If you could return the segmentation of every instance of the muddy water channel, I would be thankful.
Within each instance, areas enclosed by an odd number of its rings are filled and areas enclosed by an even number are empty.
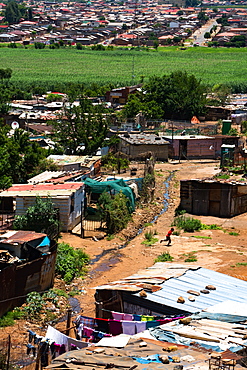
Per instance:
[[[95,265],[98,262],[105,256],[109,255],[109,258],[105,259],[99,264],[95,268],[93,267],[88,275],[92,278],[99,272],[103,272],[107,271],[115,265],[121,261],[122,256],[121,252],[135,237],[143,232],[145,228],[143,226],[136,231],[136,235],[123,244],[103,251],[103,252],[95,256],[90,262],[91,266]],[[161,210],[158,214],[154,216],[153,220],[150,221],[150,223],[154,223],[158,218],[161,215],[167,211],[169,202],[169,184],[173,176],[173,173],[171,173],[164,182],[165,190],[163,194],[163,206]]]

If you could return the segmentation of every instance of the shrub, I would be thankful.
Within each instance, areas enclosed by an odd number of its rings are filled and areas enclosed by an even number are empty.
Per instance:
[[[180,229],[182,229],[186,232],[193,232],[197,230],[201,230],[202,228],[202,224],[200,220],[192,218],[193,217],[179,216],[174,219],[173,227],[174,226],[175,226]]]
[[[158,256],[155,260],[155,262],[162,262],[173,261],[174,257],[173,258],[167,250],[166,252],[165,252]]]
[[[59,223],[57,215],[58,215],[57,208],[56,210],[52,201],[49,197],[45,198],[41,198],[37,195],[34,205],[29,207],[24,215],[20,215],[15,217],[14,224],[13,226],[15,230],[30,230],[38,232],[43,232],[47,233],[50,238],[58,236],[59,230]]]
[[[79,249],[75,249],[68,244],[64,243],[60,243],[58,246],[56,264],[56,273],[61,276],[66,283],[70,283],[74,278],[83,274],[83,270],[89,261],[89,257],[83,250]]]
[[[98,203],[98,208],[100,212],[102,220],[106,222],[107,230],[109,234],[114,234],[120,231],[126,227],[128,223],[131,219],[130,211],[128,206],[129,202],[128,198],[121,191],[113,197],[115,198],[111,198],[110,193],[104,192],[100,195]]]
[[[45,48],[45,44],[41,42],[35,42],[34,45],[35,49],[44,49]]]
[[[17,44],[15,42],[11,42],[13,43],[8,44],[8,48],[17,48]]]
[[[197,256],[196,256],[194,251],[191,252],[187,254],[184,255],[188,258],[185,259],[185,262],[196,262],[197,260]]]
[[[83,48],[82,44],[81,43],[77,43],[76,46],[77,51],[78,50],[82,50]]]
[[[21,312],[19,308],[16,309],[12,311],[7,312],[4,316],[0,318],[0,327],[14,326],[13,325],[15,324],[15,320],[17,320],[23,318],[24,314]]]
[[[202,229],[215,230],[222,230],[222,227],[215,224],[208,225],[204,224],[202,224]]]
[[[145,235],[145,240],[141,243],[149,246],[150,246],[157,242],[158,240],[158,238],[155,238],[154,235],[156,235],[153,231],[149,230],[150,231],[145,232],[144,237]]]

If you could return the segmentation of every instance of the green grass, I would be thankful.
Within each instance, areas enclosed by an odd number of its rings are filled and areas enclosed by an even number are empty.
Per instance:
[[[155,263],[158,262],[162,262],[173,261],[174,257],[171,256],[169,252],[164,252],[155,259]]]
[[[187,253],[189,254],[185,254],[183,255],[187,258],[183,261],[186,262],[196,262],[197,260],[197,256],[195,255],[196,251],[192,251],[192,252]]]
[[[243,262],[239,262],[241,263],[236,263],[236,266],[247,266],[247,263]]]
[[[212,239],[212,238],[208,236],[204,236],[194,235],[191,237],[198,239]]]
[[[236,232],[229,232],[229,235],[236,236],[238,236],[240,234]]]
[[[239,83],[246,83],[247,63],[246,65],[247,52],[247,48],[205,48],[201,47],[182,50],[177,47],[159,47],[158,51],[150,50],[149,52],[142,50],[128,50],[128,48],[116,49],[109,51],[93,51],[89,49],[81,50],[65,48],[52,50],[48,49],[41,50],[20,48],[14,49],[1,47],[0,51],[0,65],[4,68],[11,68],[13,71],[12,81],[31,83],[40,81],[54,85],[61,82],[86,83],[90,83],[95,82],[105,84],[112,83],[121,85],[139,82],[140,76],[145,75],[145,80],[155,74],[160,76],[164,74],[168,74],[175,70],[182,70],[193,74],[207,84],[226,83],[232,84]],[[135,80],[132,82],[133,66],[134,64],[134,70]]]

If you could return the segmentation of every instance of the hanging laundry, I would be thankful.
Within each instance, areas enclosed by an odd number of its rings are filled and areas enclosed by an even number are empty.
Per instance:
[[[146,330],[146,322],[144,321],[137,322],[139,321],[135,322],[136,328],[136,334]]]
[[[49,346],[48,342],[45,341],[41,341],[39,345],[40,359],[42,368],[43,367],[47,367],[48,365],[49,348]]]
[[[122,334],[122,325],[120,321],[113,320],[109,320],[109,328],[110,334],[112,334],[114,336],[121,334]]]
[[[90,317],[85,316],[81,316],[81,315],[77,317],[75,321],[75,324],[79,326],[80,324],[84,324],[86,326],[90,328],[94,328],[95,326],[95,319]]]
[[[141,316],[141,321],[153,321],[154,320],[154,316],[144,315]]]
[[[109,333],[109,320],[107,319],[96,319],[97,329],[100,331],[107,333]]]
[[[113,320],[118,320],[119,321],[123,320],[123,318],[124,314],[122,313],[120,313],[112,311],[111,313],[112,315]]]
[[[155,320],[153,321],[147,321],[146,323],[146,327],[147,329],[159,326],[160,325],[162,324],[158,323],[160,322]]]
[[[135,335],[136,333],[136,326],[134,321],[122,321],[122,324],[123,334],[130,335]]]
[[[88,342],[93,339],[93,335],[94,329],[84,326],[83,331],[83,337],[86,338],[87,343]]]
[[[30,355],[32,352],[32,354],[35,358],[36,352],[36,347],[29,343],[27,345],[26,343],[27,351],[27,355]]]
[[[123,316],[123,320],[126,321],[133,321],[133,315],[129,314],[125,314],[124,312]]]
[[[29,329],[28,331],[29,335],[29,343],[33,343],[32,342],[34,339],[36,335],[36,333]]]

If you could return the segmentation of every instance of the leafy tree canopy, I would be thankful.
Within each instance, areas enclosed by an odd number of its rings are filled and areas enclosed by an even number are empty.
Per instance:
[[[19,22],[20,20],[20,18],[24,18],[26,20],[32,20],[33,17],[31,8],[27,8],[26,6],[22,4],[18,4],[15,0],[12,0],[7,3],[4,14],[5,18],[6,21],[10,24],[14,24]]]
[[[144,94],[144,98],[145,102],[149,102],[154,101],[162,110],[164,113],[162,117],[176,119],[190,119],[194,115],[198,115],[203,112],[206,100],[205,95],[205,88],[195,76],[187,74],[187,72],[177,71],[178,72],[173,72],[169,75],[165,75],[162,77],[152,77],[148,83],[143,87],[147,94]]]
[[[102,146],[106,137],[108,130],[108,120],[107,116],[103,114],[103,109],[101,108],[94,107],[88,99],[80,98],[79,105],[75,106],[72,102],[64,105],[64,111],[61,117],[57,120],[51,123],[54,128],[56,138],[66,153],[71,154],[82,154],[80,155],[94,154],[98,148]]]
[[[29,140],[29,134],[21,129],[16,129],[11,137],[10,134],[10,127],[0,122],[0,189],[6,189],[13,183],[22,183],[27,181],[27,179],[39,173],[43,170],[51,168],[51,163],[46,160],[47,150],[43,149],[36,143],[31,143]]]

